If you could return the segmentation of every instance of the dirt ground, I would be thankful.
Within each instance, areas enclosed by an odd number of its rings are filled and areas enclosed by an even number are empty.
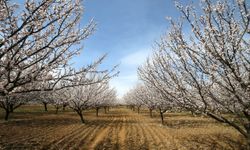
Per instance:
[[[147,111],[145,110],[138,114],[124,107],[113,108],[105,115],[101,110],[99,117],[95,117],[95,111],[89,111],[84,113],[86,121],[86,124],[81,124],[77,115],[73,112],[59,112],[59,114],[55,114],[51,111],[46,113],[38,111],[32,112],[25,111],[26,113],[17,110],[11,117],[10,121],[7,122],[0,120],[0,149],[46,149],[66,149],[114,149],[131,150],[156,149],[171,150],[178,149],[182,150],[191,149],[244,149],[244,139],[233,129],[225,125],[223,125],[205,117],[196,117],[186,114],[166,114],[165,121],[165,125],[161,125],[159,117],[154,114],[154,118],[150,118]]]

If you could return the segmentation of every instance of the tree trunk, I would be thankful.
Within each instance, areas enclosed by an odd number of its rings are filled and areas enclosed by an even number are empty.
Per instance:
[[[83,123],[84,125],[85,121],[83,117],[82,111],[77,111],[77,112],[80,117],[82,123]]]
[[[164,119],[163,112],[160,111],[161,123],[164,124]]]
[[[140,111],[140,107],[137,107],[137,112],[139,115]]]
[[[83,115],[82,114],[80,115],[81,121],[84,125],[85,121],[83,118]]]
[[[5,109],[5,113],[6,111],[5,116],[5,120],[6,122],[9,118],[10,111],[7,109]]]
[[[153,117],[152,113],[152,109],[149,109],[150,117],[152,118]]]
[[[64,112],[67,105],[64,104],[63,106],[63,110]]]
[[[247,134],[246,135],[248,136],[245,136],[247,141],[247,150],[250,150],[250,123],[246,123],[248,124],[245,124],[245,129],[247,130]]]
[[[192,116],[194,116],[194,112],[192,111],[191,110]]]
[[[43,103],[44,105],[44,111],[48,112],[46,111],[48,111],[47,107],[47,103]]]
[[[96,117],[98,117],[99,113],[99,108],[96,108]]]
[[[13,113],[14,111],[14,105],[12,104],[10,104],[10,113]]]

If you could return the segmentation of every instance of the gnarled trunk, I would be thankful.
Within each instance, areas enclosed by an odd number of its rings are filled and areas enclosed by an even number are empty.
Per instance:
[[[245,136],[245,137],[247,141],[247,150],[250,150],[250,123],[248,123],[244,125],[245,128],[247,132]]]
[[[7,107],[5,110],[5,120],[6,122],[9,118],[10,111]]]
[[[160,112],[161,119],[161,123],[164,124],[164,116],[162,112]]]
[[[5,117],[4,118],[6,122],[9,118],[10,112],[10,105],[12,104],[9,103],[9,99],[7,96],[6,99],[5,106],[3,107],[5,111]],[[3,103],[3,105],[4,105],[4,104]]]
[[[96,108],[96,117],[98,117],[99,113],[99,108]]]
[[[59,107],[56,106],[56,112],[54,113],[58,114]]]
[[[167,111],[163,109],[163,110],[160,108],[159,108],[161,120],[161,124],[164,124],[164,113]]]
[[[12,104],[10,104],[10,113],[13,113],[14,111],[14,105]]]
[[[152,113],[152,109],[149,109],[150,117],[152,118],[153,117]]]
[[[44,111],[48,112],[46,111],[48,111],[47,106],[48,103],[43,102],[44,107]]]
[[[133,106],[130,108],[134,111],[135,111],[135,107]]]
[[[63,109],[61,110],[65,111],[65,108],[68,106],[65,104],[63,104]]]
[[[80,117],[82,123],[85,123],[85,121],[83,117],[82,111],[80,110],[78,110],[77,113]]]

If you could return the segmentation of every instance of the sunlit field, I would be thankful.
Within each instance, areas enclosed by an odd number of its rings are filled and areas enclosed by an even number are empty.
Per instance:
[[[196,116],[195,117],[188,113],[166,113],[165,118],[165,124],[161,125],[160,119],[157,112],[153,112],[153,118],[149,118],[149,112],[145,109],[141,110],[140,114],[129,109],[124,106],[111,108],[105,115],[103,108],[99,111],[99,117],[96,117],[94,110],[88,110],[83,113],[87,123],[82,124],[78,115],[67,108],[65,111],[60,110],[56,115],[53,107],[48,107],[49,112],[44,112],[43,107],[39,105],[31,106],[27,105],[19,108],[11,115],[9,121],[0,120],[0,148],[3,149],[85,149],[158,149],[244,149],[245,145],[243,137],[232,128],[205,117]],[[4,117],[2,111],[0,117]]]
[[[0,0],[0,150],[90,150],[94,149],[105,150],[243,150],[250,150],[250,0]]]

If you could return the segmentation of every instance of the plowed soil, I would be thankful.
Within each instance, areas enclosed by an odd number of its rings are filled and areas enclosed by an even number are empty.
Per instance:
[[[59,114],[47,113],[25,113],[17,112],[13,114],[11,120],[7,122],[3,121],[0,122],[0,149],[49,149],[53,150],[62,149],[68,150],[69,149],[113,149],[132,150],[161,149],[165,150],[178,149],[244,149],[244,139],[233,129],[225,125],[222,125],[213,121],[208,118],[200,117],[194,117],[189,115],[179,114],[166,114],[165,121],[165,125],[161,125],[158,116],[154,113],[154,118],[150,118],[145,110],[139,114],[123,107],[119,108],[113,108],[105,115],[102,111],[98,117],[95,117],[94,111],[84,113],[86,121],[86,124],[81,124],[77,115],[73,112],[60,112]]]

